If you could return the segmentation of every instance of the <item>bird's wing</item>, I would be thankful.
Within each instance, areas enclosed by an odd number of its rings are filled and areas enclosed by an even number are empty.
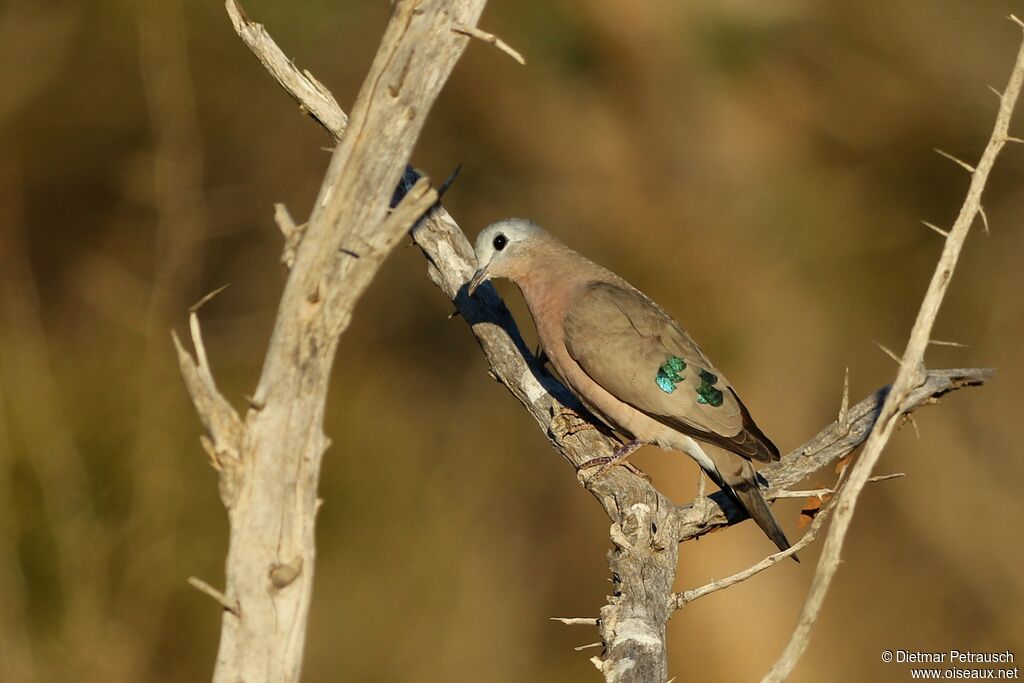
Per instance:
[[[594,381],[618,399],[668,426],[694,437],[720,446],[745,457],[767,462],[779,459],[778,449],[758,428],[724,376],[712,365],[685,331],[656,304],[638,291],[608,282],[594,282],[574,301],[563,323],[567,352]]]

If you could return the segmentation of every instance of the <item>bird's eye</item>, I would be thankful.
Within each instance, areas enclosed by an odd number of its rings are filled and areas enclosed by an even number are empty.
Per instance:
[[[507,237],[503,234],[498,234],[493,241],[493,247],[496,251],[500,251],[504,249],[508,242]]]

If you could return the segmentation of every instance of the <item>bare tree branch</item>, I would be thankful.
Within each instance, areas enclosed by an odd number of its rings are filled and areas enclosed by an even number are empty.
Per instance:
[[[526,61],[520,52],[514,49],[499,37],[492,33],[484,31],[477,27],[457,26],[452,29],[466,35],[480,40],[483,42],[494,45],[496,48],[509,56],[521,65],[525,65]]]
[[[701,587],[674,594],[672,598],[672,609],[679,609],[696,600],[717,591],[727,588],[744,581],[800,551],[812,543],[817,537],[822,527],[834,508],[835,496],[825,506],[818,511],[807,533],[787,549],[770,555],[758,563],[744,570],[726,578],[713,581]]]
[[[251,21],[237,0],[227,0],[226,9],[234,29],[245,44],[257,57],[274,78],[299,105],[307,113],[334,137],[340,138],[349,118],[341,109],[332,94],[307,71],[300,71],[275,43],[262,25]]]
[[[968,232],[981,209],[981,197],[990,172],[1000,151],[1008,139],[1009,124],[1024,80],[1024,42],[1022,42],[1007,86],[1000,98],[1000,104],[993,132],[976,167],[965,166],[971,170],[971,182],[964,202],[949,234],[915,322],[895,380],[872,430],[864,451],[852,467],[846,487],[838,496],[837,511],[826,538],[814,580],[790,641],[774,665],[764,677],[761,683],[777,683],[786,679],[807,647],[811,632],[840,561],[840,554],[858,499],[896,424],[904,403],[921,381],[924,357],[936,318]]]
[[[299,681],[312,587],[317,486],[322,455],[330,442],[321,430],[329,376],[339,338],[350,322],[353,309],[390,251],[422,213],[436,202],[436,193],[423,182],[390,212],[391,200],[427,114],[469,39],[453,31],[454,25],[474,26],[486,0],[408,0],[396,3],[378,52],[353,108],[350,132],[336,146],[306,230],[288,241],[294,255],[259,382],[243,422],[215,386],[194,312],[191,317],[195,361],[174,337],[186,385],[208,434],[204,443],[221,475],[221,494],[229,513],[230,535],[222,604],[238,607],[224,611],[214,681]],[[281,61],[280,51],[269,50],[261,28],[246,19],[236,0],[225,0],[228,13],[247,46],[263,45],[268,69],[300,91],[309,111],[339,136],[346,120],[325,88]]]
[[[476,268],[472,247],[455,221],[440,205],[416,224],[412,237],[427,258],[429,277],[455,305],[457,313],[469,324],[488,361],[492,377],[507,388],[531,414],[555,450],[575,468],[582,484],[597,498],[612,521],[609,535],[615,547],[609,558],[614,590],[598,619],[565,619],[564,623],[598,625],[605,650],[592,660],[608,681],[666,681],[665,624],[676,602],[672,589],[676,568],[678,543],[742,520],[744,516],[722,492],[681,507],[674,504],[648,481],[619,467],[593,482],[579,468],[591,458],[611,455],[620,443],[588,419],[587,413],[563,386],[549,374],[525,344],[512,317],[491,285],[484,283],[472,299],[466,295],[466,285]],[[841,412],[841,419],[762,473],[772,485],[768,497],[850,453],[867,438],[890,389],[884,387],[871,396]],[[982,369],[932,371],[898,406],[905,413],[932,403],[949,391],[982,384],[993,372]],[[263,43],[248,45],[262,62],[268,57],[260,51],[280,51],[267,34]],[[270,71],[291,96],[309,108],[301,89]],[[321,117],[343,123],[325,127],[336,140],[344,131],[344,113]],[[414,169],[407,168],[403,186],[412,187],[420,177]],[[814,530],[802,547],[812,542],[823,521]]]
[[[774,499],[797,497],[807,498],[816,497],[821,500],[828,495],[830,502],[817,511],[811,526],[804,536],[786,550],[775,553],[746,569],[726,578],[713,581],[698,588],[672,595],[673,609],[679,609],[697,599],[744,581],[776,564],[780,561],[800,551],[816,540],[824,523],[834,508],[835,494],[841,484],[837,484],[835,489],[821,489],[806,491],[775,491]],[[901,473],[883,475],[870,478],[868,483],[884,481],[905,476]]]

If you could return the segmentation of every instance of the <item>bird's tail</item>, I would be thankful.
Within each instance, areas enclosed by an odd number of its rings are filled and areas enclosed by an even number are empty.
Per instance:
[[[717,469],[717,473],[722,481],[715,481],[739,504],[781,551],[789,548],[790,544],[761,493],[758,485],[756,472],[748,460],[730,453],[709,454]],[[799,562],[797,555],[792,555],[793,559]]]

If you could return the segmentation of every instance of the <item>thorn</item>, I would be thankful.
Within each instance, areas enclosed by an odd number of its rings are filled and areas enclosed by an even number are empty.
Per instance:
[[[453,31],[482,41],[493,45],[497,48],[511,57],[521,65],[525,66],[526,61],[522,54],[507,44],[500,38],[493,34],[482,30],[476,27],[459,24],[455,24],[452,28]]]
[[[1003,139],[1007,142],[1015,143],[1020,144],[1024,144],[1024,140],[1018,137],[1006,135]]]
[[[898,363],[902,363],[902,359],[898,356],[892,351],[878,341],[874,341],[875,345],[879,347],[885,354]]]
[[[1001,101],[1003,97],[1003,93],[994,87],[990,85],[987,85],[987,88],[992,92],[993,92]]]
[[[918,427],[911,413],[905,413],[903,416],[903,422],[909,422],[912,426],[918,439],[920,439],[921,435]]]
[[[575,647],[574,646],[574,650],[578,652],[587,649],[604,646],[602,642],[595,642],[588,644]]]
[[[549,620],[557,621],[567,625],[580,625],[597,626],[600,621],[596,618],[569,618],[553,617]]]
[[[1011,14],[1006,18],[1016,24],[1024,30],[1024,22],[1023,22],[1013,14]]]
[[[460,311],[458,309],[454,309],[447,317],[447,319],[450,320],[461,315]]]
[[[972,166],[952,155],[942,150],[937,148],[933,148],[934,151],[940,155],[956,163],[967,170],[968,172],[973,173],[975,172],[975,168]]]
[[[983,206],[979,205],[978,209],[983,221],[983,228],[986,235],[990,235],[989,222],[988,224],[987,214]]]
[[[207,303],[225,290],[231,285],[228,283],[207,294],[191,306],[189,307],[188,311],[191,315],[195,313]]]
[[[209,596],[215,600],[236,617],[240,615],[240,608],[237,601],[232,601],[223,593],[214,588],[209,584],[199,578],[192,576],[187,579],[188,584],[199,591]]]
[[[938,227],[931,223],[927,221],[921,220],[920,222],[927,227],[945,237],[949,237],[949,232]]]
[[[847,365],[845,372],[843,392],[838,417],[838,423],[840,426],[848,431],[850,426],[849,423],[849,369]]]
[[[898,478],[903,478],[907,474],[900,472],[898,473],[894,473],[882,475],[878,475],[870,477],[867,481],[869,483],[873,483],[885,481]]]
[[[961,348],[971,348],[970,346],[965,344],[956,342],[949,341],[933,340],[929,340],[929,344],[940,346],[945,346]]]
[[[458,177],[461,171],[462,163],[459,163],[444,182],[438,190],[438,199],[444,196],[444,195]]]

